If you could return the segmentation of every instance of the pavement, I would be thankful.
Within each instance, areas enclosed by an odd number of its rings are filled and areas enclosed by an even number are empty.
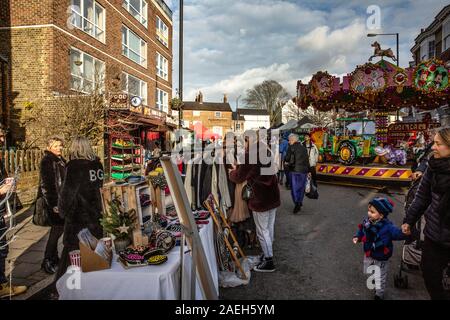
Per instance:
[[[23,285],[28,286],[28,291],[24,294],[13,298],[13,300],[23,300],[27,299],[49,285],[53,280],[53,276],[47,274],[41,270],[41,266],[50,228],[35,226],[32,222],[32,214],[30,208],[26,207],[16,214],[17,228],[15,240],[9,246],[9,251],[6,268],[6,275],[12,277],[12,283],[15,285]],[[61,251],[62,247],[60,242],[59,248]]]
[[[366,287],[367,278],[363,273],[363,252],[361,244],[353,244],[352,239],[358,225],[367,215],[367,206],[370,199],[380,195],[391,196],[395,203],[395,210],[389,217],[395,224],[400,225],[404,216],[403,206],[406,189],[384,189],[388,194],[381,193],[377,190],[357,187],[346,187],[319,183],[319,200],[311,200],[306,198],[301,212],[295,216],[292,212],[293,206],[289,191],[281,187],[282,204],[278,211],[275,224],[274,259],[277,270],[273,273],[262,273],[252,272],[250,285],[233,288],[221,288],[221,298],[227,300],[237,300],[256,299],[266,300],[283,299],[292,300],[296,299],[319,300],[329,299],[336,300],[372,300],[375,294]],[[402,243],[397,241],[394,245],[394,254],[390,261],[386,294],[386,300],[429,300],[422,278],[419,274],[408,274],[409,289],[398,289],[394,287],[394,273],[398,272],[401,259]]]
[[[381,190],[357,187],[348,187],[319,183],[320,198],[316,200],[305,199],[302,211],[296,215],[292,214],[293,207],[289,191],[280,186],[282,202],[277,214],[275,232],[274,254],[277,270],[273,273],[260,273],[252,272],[252,277],[249,285],[232,288],[220,288],[220,298],[226,300],[236,300],[259,299],[263,300],[280,299],[297,299],[369,300],[373,299],[374,292],[367,289],[366,283],[367,278],[362,271],[363,252],[360,244],[354,246],[352,239],[358,225],[367,214],[367,205],[370,199],[381,194],[391,196],[397,206],[389,218],[399,226],[403,218],[403,203],[406,190],[389,188]],[[13,299],[48,299],[51,292],[50,287],[53,277],[44,273],[40,268],[43,257],[49,229],[35,226],[31,222],[31,213],[26,208],[18,214],[19,228],[16,240],[11,244],[8,258],[12,267],[13,284],[30,286],[28,292]],[[402,242],[395,242],[394,254],[390,262],[386,300],[424,300],[429,299],[420,274],[409,274],[409,289],[398,289],[394,287],[393,278],[400,265]],[[247,252],[252,255],[258,252]],[[8,267],[8,274],[12,268]]]

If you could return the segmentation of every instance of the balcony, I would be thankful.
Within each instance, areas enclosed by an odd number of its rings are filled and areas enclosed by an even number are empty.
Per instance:
[[[164,1],[165,0],[155,0],[159,6],[168,16],[171,20],[173,15],[172,11],[169,7]]]

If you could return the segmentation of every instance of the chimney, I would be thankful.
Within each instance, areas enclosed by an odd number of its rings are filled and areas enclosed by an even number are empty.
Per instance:
[[[226,94],[224,94],[223,101],[224,103],[228,103],[228,99]]]
[[[203,102],[203,95],[201,91],[200,90],[198,97],[198,101],[201,105]]]

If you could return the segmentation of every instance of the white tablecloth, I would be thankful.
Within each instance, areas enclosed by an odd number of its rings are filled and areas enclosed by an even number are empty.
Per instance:
[[[128,269],[124,269],[114,256],[111,269],[94,272],[84,273],[80,272],[80,285],[78,289],[73,283],[74,275],[66,274],[58,280],[56,284],[60,300],[171,300],[180,298],[180,247],[177,246],[168,253],[168,261],[161,265],[155,266],[150,266]],[[218,294],[218,274],[214,243],[214,231],[212,218],[200,231],[200,235],[215,286]],[[191,257],[190,253],[185,253],[185,273],[183,291],[183,298],[187,298],[189,292]],[[196,299],[204,299],[197,277]]]

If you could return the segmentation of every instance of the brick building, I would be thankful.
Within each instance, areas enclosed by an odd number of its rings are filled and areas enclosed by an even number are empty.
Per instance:
[[[450,5],[447,5],[440,11],[430,25],[424,29],[422,29],[419,35],[415,39],[415,44],[411,50],[414,60],[411,64],[416,65],[423,61],[433,58],[437,58],[442,60],[445,62],[450,62]]]
[[[165,125],[167,116],[170,112],[169,102],[172,95],[172,13],[163,0],[8,0],[0,2],[0,55],[2,63],[2,122],[10,128],[12,141],[23,141],[28,134],[27,129],[20,126],[19,120],[21,112],[28,103],[36,101],[45,101],[47,113],[57,114],[58,110],[53,103],[56,97],[76,91],[88,93],[98,84],[104,87],[105,93],[121,91],[128,93],[130,97],[139,96],[142,101],[142,106],[134,110],[146,125]]]
[[[224,137],[226,133],[233,130],[232,110],[225,95],[223,102],[219,103],[208,102],[204,102],[202,93],[200,92],[195,101],[191,102],[183,102],[183,115],[184,127],[193,129],[196,128],[196,124],[200,122],[202,127],[209,133]]]

